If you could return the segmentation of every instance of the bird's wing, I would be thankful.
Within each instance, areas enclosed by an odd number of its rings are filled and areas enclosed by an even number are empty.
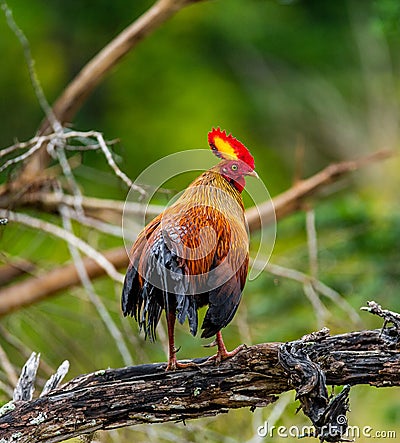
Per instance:
[[[155,328],[159,320],[162,308],[176,311],[177,319],[182,323],[188,318],[191,334],[196,335],[198,324],[197,305],[210,303],[203,325],[203,336],[209,337],[229,323],[235,313],[239,303],[247,273],[248,251],[248,241],[242,220],[231,220],[215,208],[201,205],[188,208],[176,206],[167,210],[151,222],[139,236],[132,249],[131,260],[125,279],[122,300],[123,315],[133,315],[149,337],[155,339]],[[203,294],[199,299],[198,294]]]
[[[203,331],[202,337],[211,337],[231,321],[239,305],[243,289],[246,281],[249,257],[248,250],[248,236],[246,231],[243,213],[237,214],[223,213],[213,206],[196,206],[185,211],[185,215],[179,218],[179,227],[175,228],[176,224],[171,223],[172,237],[177,237],[174,244],[175,250],[180,257],[186,273],[190,275],[189,293],[196,294],[200,304],[209,304],[202,326]]]
[[[230,236],[223,235],[220,239],[221,246],[217,248],[217,253],[214,260],[212,273],[215,273],[213,280],[215,288],[210,290],[208,300],[209,306],[203,321],[202,328],[202,337],[207,338],[213,336],[221,329],[229,324],[235,314],[240,302],[243,289],[246,281],[249,257],[248,250],[248,238],[243,223],[238,223],[234,220],[230,220]]]
[[[151,248],[154,235],[159,228],[162,215],[161,214],[151,221],[139,235],[132,248],[130,254],[130,263],[124,281],[121,304],[124,316],[130,315],[135,317],[139,324],[140,329],[144,329],[145,335],[150,337],[151,340],[155,340],[155,329],[158,323],[162,311],[162,307],[159,302],[160,292],[157,288],[149,284],[144,277],[146,270],[150,270],[152,264],[147,262],[146,258],[151,256]]]

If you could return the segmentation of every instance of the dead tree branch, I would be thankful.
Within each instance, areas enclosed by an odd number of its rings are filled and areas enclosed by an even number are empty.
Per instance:
[[[165,373],[165,364],[150,364],[118,369],[110,369],[80,376],[70,381],[60,388],[32,401],[10,403],[0,418],[0,432],[4,442],[13,442],[13,436],[18,436],[18,442],[59,442],[65,439],[103,429],[111,429],[141,423],[157,423],[171,421],[179,421],[225,413],[234,408],[248,407],[252,409],[265,406],[276,400],[278,394],[296,388],[302,407],[315,424],[327,423],[330,417],[337,418],[338,411],[346,411],[348,390],[329,402],[327,396],[326,385],[344,385],[369,384],[375,386],[400,386],[400,337],[397,328],[388,328],[383,331],[377,330],[356,332],[333,336],[325,329],[290,343],[267,343],[248,347],[232,358],[223,362],[218,367],[201,359],[194,360],[198,367]],[[322,375],[318,380],[312,377],[304,380],[297,374],[304,363],[291,365],[295,358],[309,361],[303,368],[312,367]],[[325,441],[339,441],[347,425],[335,436],[325,436]],[[299,358],[299,348],[303,353]]]
[[[63,265],[41,275],[29,278],[23,281],[8,287],[4,288],[0,291],[0,317],[26,306],[37,302],[66,289],[80,284],[80,279],[74,263]],[[128,258],[124,248],[116,248],[103,253],[106,259],[117,269],[125,268],[128,264]],[[95,261],[91,258],[85,257],[82,261],[89,278],[93,279],[104,275],[104,269]]]
[[[324,169],[309,178],[302,180],[296,182],[291,188],[277,196],[273,200],[247,210],[246,216],[250,231],[259,229],[261,225],[270,223],[276,218],[278,220],[289,214],[301,209],[304,203],[305,199],[314,195],[331,184],[342,178],[346,175],[369,164],[389,158],[395,155],[394,151],[380,150],[357,160],[345,161],[329,165]]]
[[[88,97],[111,69],[144,38],[184,7],[201,0],[158,0],[155,4],[116,37],[88,62],[66,88],[54,104],[52,112],[58,121],[62,124],[72,121],[73,117]],[[44,170],[48,162],[49,156],[45,149],[40,149],[25,166],[17,180],[24,182],[28,182]],[[47,134],[51,126],[47,117],[39,129],[39,135]]]
[[[135,214],[140,214],[144,213],[148,216],[155,216],[162,212],[164,206],[151,204],[146,205],[134,202],[126,202],[115,200],[91,197],[82,196],[81,205],[87,215],[108,221],[117,218],[119,223],[123,212]],[[0,195],[0,207],[5,208],[11,205],[15,208],[20,207],[33,207],[48,212],[53,212],[57,211],[60,204],[73,208],[76,202],[74,196],[65,194],[61,195],[51,192],[33,192],[29,191],[22,195],[15,201],[5,195]]]
[[[72,234],[59,226],[43,220],[32,217],[22,213],[17,213],[0,209],[0,216],[7,215],[9,220],[40,230],[54,236],[65,240],[76,247],[89,257],[91,257],[98,265],[102,267],[107,274],[117,282],[122,283],[124,276],[117,272],[113,264],[106,260],[104,256],[94,248],[80,238]]]
[[[35,265],[27,260],[21,259],[17,259],[13,260],[11,259],[7,259],[5,264],[0,267],[0,286],[3,286],[12,281],[16,278],[24,274],[32,272],[35,268]]]

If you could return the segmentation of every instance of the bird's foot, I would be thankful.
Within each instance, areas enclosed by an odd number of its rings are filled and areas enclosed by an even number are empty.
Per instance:
[[[234,356],[238,353],[244,349],[246,349],[246,346],[247,345],[243,344],[231,351],[227,351],[226,348],[222,349],[219,348],[217,353],[213,356],[209,357],[204,363],[205,364],[213,362],[215,362],[215,364],[218,364],[225,360]],[[216,345],[212,343],[210,346],[214,345],[215,346]]]
[[[184,362],[177,361],[176,357],[173,357],[169,359],[167,366],[165,370],[166,372],[170,371],[174,371],[178,369],[197,368],[198,368],[198,365],[192,361]]]

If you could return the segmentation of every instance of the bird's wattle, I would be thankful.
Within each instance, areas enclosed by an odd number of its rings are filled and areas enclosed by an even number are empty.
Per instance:
[[[227,175],[222,173],[222,175],[230,184],[236,188],[239,193],[241,193],[244,189],[246,184],[244,176],[242,175],[234,177],[231,177]]]

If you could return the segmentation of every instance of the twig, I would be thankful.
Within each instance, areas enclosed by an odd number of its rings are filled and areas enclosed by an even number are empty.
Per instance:
[[[120,331],[116,326],[104,304],[94,289],[85,267],[82,259],[76,247],[70,243],[68,243],[68,247],[79,276],[79,278],[91,302],[95,307],[105,325],[114,341],[121,355],[125,365],[132,365],[133,361],[124,339]],[[60,205],[60,213],[62,218],[64,229],[73,234],[72,226],[67,207]]]
[[[290,279],[301,283],[302,285],[311,284],[314,290],[330,299],[340,307],[349,317],[354,324],[360,326],[362,322],[360,316],[341,294],[336,291],[319,280],[312,278],[311,276],[296,270],[270,263],[265,266],[264,262],[260,264],[259,269],[263,270],[277,276]],[[252,264],[257,266],[257,261],[253,259]]]
[[[257,207],[251,208],[246,211],[246,217],[250,231],[258,230],[263,224],[267,225],[276,219],[279,220],[285,216],[302,208],[305,199],[314,195],[323,188],[332,183],[337,181],[345,175],[369,164],[395,156],[395,151],[381,150],[352,161],[346,161],[330,165],[311,177],[298,182],[293,187],[273,198],[272,202],[267,201]]]
[[[88,132],[64,130],[61,128],[60,132],[33,138],[27,142],[21,143],[5,149],[3,151],[8,152],[13,148],[20,146],[30,146],[29,150],[22,154],[6,161],[0,168],[0,172],[15,164],[23,162],[37,151],[45,144],[47,147],[47,152],[52,156],[57,159],[68,182],[76,200],[75,199],[74,203],[78,212],[83,197],[75,180],[65,152],[68,140],[90,140],[94,138],[97,142],[96,145],[91,145],[92,148],[96,147],[102,151],[107,162],[110,167],[119,178],[129,187],[139,192],[142,197],[146,196],[146,191],[141,187],[133,183],[125,173],[121,171],[114,160],[111,152],[102,134],[96,131],[86,131]],[[69,150],[73,150],[74,146],[68,146]]]
[[[115,200],[105,199],[83,196],[82,201],[82,206],[86,212],[91,212],[111,211],[116,213],[119,217],[123,212],[131,214],[145,214],[153,217],[159,214],[165,209],[164,206],[151,204],[147,205],[141,203],[131,202],[126,202]],[[27,205],[38,206],[48,211],[53,211],[62,203],[71,207],[74,207],[74,197],[70,195],[65,194],[61,196],[48,192],[31,192],[23,195],[15,204],[21,206]],[[6,201],[1,202],[3,207],[7,206]]]
[[[361,310],[367,311],[384,319],[384,324],[382,328],[382,333],[386,327],[388,323],[392,323],[400,334],[400,314],[392,311],[382,309],[380,305],[374,301],[370,301],[367,303],[368,307],[362,307]]]
[[[315,225],[315,213],[314,209],[306,209],[306,222],[307,242],[309,258],[310,268],[310,274],[313,278],[318,279],[318,250],[317,233]]]
[[[1,5],[6,17],[9,26],[20,42],[23,49],[24,55],[28,68],[30,79],[39,104],[44,112],[55,133],[62,133],[62,128],[46,98],[37,75],[35,67],[35,63],[32,56],[29,42],[22,30],[17,24],[14,18],[11,10],[5,0],[1,0]]]
[[[15,151],[20,149],[24,149],[32,145],[30,143],[29,146],[23,146],[23,143],[18,143],[9,147],[0,149],[0,158],[5,156]]]
[[[318,280],[318,249],[317,234],[315,224],[315,210],[309,207],[306,211],[306,224],[307,242],[310,270],[310,275],[314,280]],[[308,282],[303,284],[303,289],[305,294],[310,301],[316,314],[317,322],[319,328],[322,328],[329,313],[327,309],[321,301],[318,294],[314,289],[312,283]]]
[[[122,232],[121,227],[109,223],[103,222],[94,218],[85,216],[85,215],[80,216],[80,215],[74,213],[70,213],[70,217],[85,226],[93,228],[100,232],[108,234],[122,239]],[[132,235],[128,240],[134,241],[137,237]]]
[[[69,370],[70,365],[68,360],[65,360],[58,368],[56,372],[49,379],[45,384],[42,391],[40,395],[40,397],[42,397],[48,394],[53,390],[57,388],[60,384]]]
[[[0,290],[0,317],[8,313],[37,302],[66,289],[80,284],[80,280],[74,263],[57,267],[41,275],[32,277],[8,287]],[[112,263],[116,269],[128,267],[129,260],[125,248],[118,248],[107,251],[102,254],[108,262]],[[91,258],[85,257],[83,260],[83,264],[90,279],[102,276],[105,272],[102,266]]]
[[[190,4],[201,0],[158,0],[151,8],[123,31],[96,55],[93,59],[88,62],[64,91],[54,104],[53,111],[56,117],[62,124],[72,121],[74,115],[92,92],[103,79],[108,72],[130,51],[144,38],[181,9]],[[48,162],[48,156],[45,150],[40,150],[23,169],[18,179],[25,182],[41,173]],[[48,133],[49,123],[46,119],[41,126],[38,133],[43,134]]]
[[[118,177],[130,188],[132,187],[133,183],[127,175],[120,170],[116,164],[108,147],[107,146],[101,133],[96,133],[95,137],[96,137],[99,145],[109,165],[113,170]],[[142,188],[135,186],[134,188],[140,192],[141,192],[144,197],[146,194]]]
[[[310,302],[313,308],[316,315],[318,328],[322,328],[325,324],[326,319],[330,314],[328,310],[321,301],[310,281],[303,283],[303,290],[306,296]]]
[[[5,264],[0,266],[0,287],[5,285],[16,278],[22,275],[27,273],[31,273],[35,268],[35,264],[27,260],[23,259],[16,258],[12,260],[8,258],[5,254],[1,254],[4,258]]]
[[[16,386],[14,390],[13,399],[14,402],[19,401],[28,401],[32,400],[34,389],[34,384],[36,379],[36,375],[39,364],[40,359],[40,355],[33,352],[28,360],[25,364],[22,370]]]
[[[58,145],[54,152],[54,157],[57,158],[63,172],[63,174],[67,180],[71,190],[73,194],[74,208],[76,213],[78,217],[83,217],[84,213],[82,206],[82,200],[83,196],[77,183],[72,172],[71,168],[66,156],[64,149],[65,141]],[[61,200],[63,196],[61,185],[55,184],[56,193],[60,196]],[[50,142],[48,146],[52,146],[53,142]],[[61,208],[64,207],[60,205]]]
[[[63,128],[63,132],[61,136],[59,133],[51,133],[46,135],[36,136],[27,141],[16,143],[6,148],[0,149],[0,158],[20,149],[27,149],[38,144],[42,145],[43,143],[48,142],[57,137],[61,137],[67,141],[77,139],[81,145],[68,145],[67,143],[65,149],[73,151],[86,150],[84,149],[96,150],[100,149],[99,143],[93,145],[91,138],[96,131],[79,131],[71,130],[67,128]],[[116,144],[116,140],[107,141],[107,145]]]
[[[32,350],[27,347],[25,343],[21,341],[21,340],[11,333],[4,327],[0,323],[0,334],[3,340],[4,340],[19,352],[20,355],[27,359],[32,354]],[[41,370],[46,374],[50,376],[55,371],[42,357],[41,362]]]
[[[18,376],[5,351],[1,345],[0,343],[0,362],[8,379],[9,383],[13,386],[17,385],[18,380]]]
[[[103,255],[81,239],[62,228],[54,224],[20,213],[0,209],[0,217],[7,216],[10,221],[26,225],[32,228],[38,229],[48,233],[61,239],[76,247],[86,255],[98,263],[111,278],[120,283],[123,283],[124,276],[117,272],[113,264],[106,259]]]
[[[68,145],[68,143],[65,147],[66,150],[71,151],[84,151],[95,150],[99,150],[100,148],[99,144],[97,143],[88,144],[87,140],[84,138],[78,138],[78,141],[83,144],[81,145]],[[109,140],[105,143],[109,146],[119,143],[119,139],[112,139],[114,140]]]
[[[362,322],[360,317],[356,310],[353,308],[341,294],[329,286],[325,284],[319,280],[313,280],[312,283],[313,286],[316,291],[328,298],[344,311],[349,317],[352,322],[356,325],[361,326]]]
[[[0,172],[2,172],[9,167],[15,164],[22,162],[28,158],[32,155],[42,147],[46,140],[46,138],[41,136],[38,140],[29,150],[22,154],[18,156],[8,160],[0,167]]]
[[[142,187],[135,185],[129,177],[123,172],[120,169],[115,162],[113,158],[112,154],[105,141],[103,136],[100,132],[94,131],[88,131],[85,136],[87,138],[93,137],[97,140],[97,144],[103,153],[108,164],[117,176],[126,184],[128,188],[132,188],[140,193],[143,198],[147,194]],[[65,175],[69,181],[74,191],[74,195],[79,197],[80,193],[79,190],[74,179],[65,154],[62,148],[57,153],[58,158],[63,169]],[[84,137],[84,133],[81,133],[80,137]]]

